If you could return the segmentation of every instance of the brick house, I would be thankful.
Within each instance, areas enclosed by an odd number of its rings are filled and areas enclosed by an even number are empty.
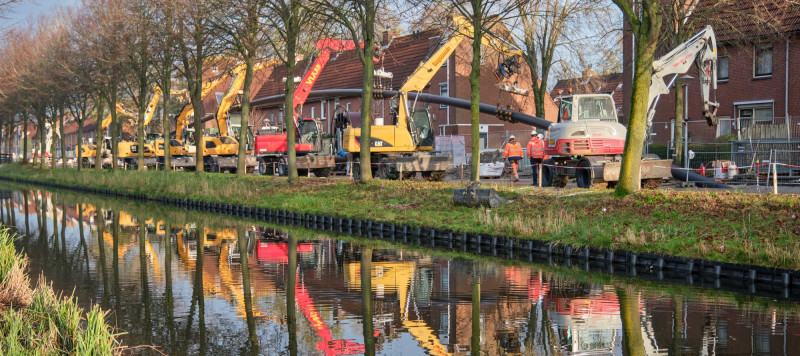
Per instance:
[[[618,117],[621,121],[624,119],[623,100],[623,86],[622,73],[597,74],[590,68],[582,71],[582,76],[578,78],[560,79],[553,88],[550,95],[558,105],[560,96],[570,94],[609,94],[613,97]]]
[[[382,43],[386,43],[383,56],[376,64],[376,69],[382,68],[393,75],[392,79],[376,79],[376,85],[398,90],[421,62],[422,62],[446,40],[439,31],[426,31],[404,36],[394,37],[384,34]],[[424,91],[431,94],[454,97],[469,100],[470,89],[468,76],[470,71],[471,51],[471,41],[465,39],[439,70]],[[355,51],[346,51],[333,55],[317,81],[314,90],[331,89],[360,89],[362,84],[361,63]],[[481,102],[494,105],[512,106],[521,112],[532,115],[536,112],[532,96],[523,97],[500,91],[493,70],[500,56],[487,50],[482,68],[481,93]],[[323,124],[323,130],[329,133],[333,131],[332,115],[337,106],[349,112],[360,111],[361,101],[359,97],[333,97],[309,98],[302,109],[302,116],[320,119]],[[429,104],[429,110],[436,118],[433,122],[436,135],[470,135],[470,111],[437,104]],[[531,126],[504,122],[491,115],[482,114],[480,131],[485,147],[499,147],[506,135],[506,131],[529,131]],[[259,98],[282,94],[286,71],[281,65],[270,72],[257,94]],[[255,127],[272,126],[282,127],[283,102],[262,106],[254,110],[253,117],[261,118],[262,123]],[[376,123],[391,124],[389,100],[374,100],[373,112]],[[546,119],[554,122],[557,108],[550,97],[546,95]],[[524,64],[519,86],[530,90],[530,74]],[[297,63],[295,76],[302,77],[309,65],[309,60],[303,60]],[[361,122],[352,122],[353,126],[359,127]],[[422,106],[427,104],[419,101],[416,106]]]
[[[740,139],[775,139],[800,138],[800,72],[800,8],[788,2],[773,0],[762,3],[765,8],[756,10],[751,2],[733,2],[714,8],[715,17],[708,17],[709,23],[699,22],[699,26],[712,25],[716,34],[718,49],[718,86],[716,98],[720,105],[717,113],[719,120],[717,127],[709,127],[701,117],[702,102],[697,70],[693,68],[688,74],[695,79],[687,79],[687,85],[679,84],[687,93],[689,141],[693,143],[705,143],[717,140]],[[662,95],[653,120],[653,142],[664,144],[671,139],[675,103],[673,86],[669,95]],[[624,112],[629,112],[631,94],[633,41],[630,32],[626,30],[623,37]],[[750,16],[743,14],[770,14],[760,23],[755,23]],[[713,1],[701,0],[698,4],[698,12],[704,7],[715,6]]]

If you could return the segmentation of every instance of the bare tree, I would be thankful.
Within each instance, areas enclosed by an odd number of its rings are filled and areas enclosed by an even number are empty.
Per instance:
[[[204,169],[204,144],[202,136],[203,131],[202,119],[204,113],[202,99],[203,76],[210,67],[212,57],[219,53],[219,42],[214,33],[210,15],[214,10],[216,5],[213,0],[177,0],[176,4],[181,10],[176,18],[178,33],[177,41],[178,57],[181,63],[179,70],[186,81],[187,87],[194,112],[194,124],[196,147],[196,171],[201,173]]]
[[[361,130],[359,160],[360,181],[365,182],[372,180],[371,159],[370,155],[372,111],[372,91],[374,83],[374,64],[373,59],[374,55],[376,20],[377,10],[383,6],[383,0],[336,0],[330,1],[314,2],[313,5],[334,21],[343,27],[344,32],[348,33],[355,43],[363,43],[363,47],[355,49],[362,64]]]
[[[144,132],[145,115],[155,115],[155,112],[145,113],[149,100],[149,95],[156,95],[151,88],[156,74],[153,65],[154,44],[152,40],[151,28],[156,24],[155,8],[151,0],[130,0],[125,2],[122,9],[125,21],[123,40],[124,45],[122,49],[124,56],[125,67],[130,70],[125,74],[130,75],[123,85],[137,107],[137,117],[136,121],[137,133],[138,160],[137,169],[141,171],[145,169],[144,158],[145,130]],[[165,96],[169,95],[168,91]]]
[[[274,35],[267,37],[267,42],[272,51],[283,64],[286,69],[287,79],[284,84],[284,125],[287,135],[287,148],[288,182],[294,182],[298,179],[295,143],[296,139],[294,101],[295,84],[293,80],[296,66],[296,59],[300,53],[307,53],[310,47],[299,42],[302,36],[310,31],[315,13],[310,7],[311,2],[302,0],[287,0],[271,2],[267,7],[269,15],[265,18]]]
[[[579,37],[584,36],[583,25],[588,19],[592,18],[591,14],[595,12],[605,12],[602,1],[598,0],[515,0],[515,9],[518,13],[521,26],[518,37],[518,41],[523,49],[523,57],[531,71],[532,87],[537,117],[545,117],[545,97],[553,67],[559,59],[557,50],[561,47],[577,47],[582,44]]]
[[[472,39],[472,54],[471,71],[469,77],[470,86],[471,138],[472,155],[470,173],[472,182],[479,182],[480,148],[480,134],[479,130],[480,118],[479,106],[480,102],[481,50],[483,36],[489,31],[513,14],[513,3],[506,2],[501,0],[451,0],[451,4],[460,15],[465,17],[471,24],[473,28]]]
[[[171,120],[169,119],[170,107],[170,96],[172,85],[172,76],[174,72],[175,50],[177,30],[175,21],[177,8],[175,2],[168,0],[152,0],[155,6],[155,25],[151,26],[151,35],[154,41],[153,66],[156,76],[156,81],[163,93],[162,100],[162,134],[164,145],[164,166],[169,170],[171,166],[171,146],[170,142]],[[162,26],[158,26],[159,22]]]
[[[305,26],[301,16],[306,11],[278,11],[288,7],[302,8],[301,1],[292,1],[244,0],[240,1],[228,0],[222,0],[221,10],[215,15],[214,27],[223,34],[222,39],[230,50],[243,60],[245,65],[245,74],[242,92],[240,127],[238,140],[239,146],[237,158],[237,175],[241,177],[246,175],[246,149],[249,129],[250,105],[250,95],[256,61],[264,54],[260,49],[265,47],[270,38],[272,27],[281,24],[287,27],[293,25]],[[277,34],[285,43],[286,38],[278,29]],[[266,19],[270,26],[264,26],[261,19]],[[281,15],[290,14],[288,21]]]

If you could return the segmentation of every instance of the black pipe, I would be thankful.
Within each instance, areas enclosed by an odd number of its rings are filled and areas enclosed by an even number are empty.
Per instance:
[[[689,178],[688,182],[693,182],[696,186],[708,188],[733,189],[733,188],[727,185],[717,182],[714,180],[700,175],[690,171],[687,171],[680,167],[673,165],[671,168],[672,176],[676,179],[680,181],[687,181],[687,173]]]
[[[543,129],[547,129],[553,123],[544,119],[496,106],[485,104],[480,104],[479,109],[481,113],[495,115],[502,120],[516,123],[517,122]],[[425,93],[412,92],[408,94],[409,100],[417,100],[437,104],[448,105],[463,109],[470,109],[470,101],[462,99],[450,97],[446,97]],[[325,90],[315,90],[310,92],[309,97],[361,97],[361,89],[327,89]],[[251,106],[262,106],[273,103],[283,101],[284,95],[282,94],[270,96],[256,99],[251,101]],[[376,89],[372,92],[375,97],[388,98],[398,95],[399,91],[389,90],[382,90]]]

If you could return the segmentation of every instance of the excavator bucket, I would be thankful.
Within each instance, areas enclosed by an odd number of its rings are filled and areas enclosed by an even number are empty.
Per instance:
[[[493,208],[510,203],[510,201],[502,197],[492,188],[480,188],[479,183],[473,183],[464,188],[455,188],[453,194],[453,204],[456,206],[462,206],[473,207],[484,206]]]

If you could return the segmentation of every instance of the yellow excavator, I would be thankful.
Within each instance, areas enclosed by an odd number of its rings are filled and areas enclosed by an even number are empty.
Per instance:
[[[246,66],[242,64],[234,69],[232,73],[236,75],[232,81],[230,87],[221,100],[215,116],[220,136],[203,136],[205,161],[211,172],[235,172],[237,168],[237,157],[239,149],[238,133],[242,130],[247,130],[248,136],[246,153],[252,153],[254,137],[247,127],[247,123],[242,123],[240,113],[237,121],[232,123],[229,111],[240,96],[240,92],[244,84]],[[248,154],[245,161],[249,173],[257,164],[256,159]],[[274,59],[268,63],[260,62],[255,64],[253,70],[254,74],[269,65],[275,63]]]
[[[126,167],[137,167],[139,163],[138,160],[138,142],[134,141],[122,141],[118,143],[118,156],[122,161],[122,165]],[[143,122],[140,124],[145,127],[149,125],[154,115],[162,93],[161,89],[154,85],[153,89],[154,93],[146,108]],[[154,146],[145,140],[144,147],[144,157],[147,158],[153,157],[155,151]]]
[[[97,145],[93,143],[89,144],[83,144],[76,147],[76,158],[79,148],[82,152],[81,156],[85,163],[87,163],[93,166],[96,153]],[[111,154],[111,150],[110,137],[105,137],[100,147],[103,151],[102,157],[109,157]],[[119,101],[116,105],[116,112],[122,114],[135,117],[135,114],[127,110]],[[101,121],[101,130],[105,130],[110,124],[113,118],[110,113],[106,118]]]
[[[191,126],[193,111],[193,105],[188,101],[183,107],[176,118],[175,132],[174,136],[170,139],[170,153],[173,159],[170,164],[175,168],[181,168],[185,170],[190,170],[195,168],[194,157],[196,150],[194,130]],[[245,69],[243,64],[211,80],[204,81],[201,90],[201,98],[205,98],[217,86],[222,82],[230,77],[232,73],[239,73]],[[165,154],[164,138],[158,138],[153,141],[156,148],[156,156],[161,163],[163,163]]]
[[[373,175],[386,179],[397,179],[402,171],[404,178],[409,178],[420,171],[425,179],[439,181],[443,180],[447,169],[452,168],[452,156],[432,154],[434,139],[431,114],[426,109],[409,103],[408,92],[421,92],[464,39],[472,35],[473,27],[467,18],[458,16],[453,19],[456,31],[444,44],[416,69],[400,89],[398,95],[392,99],[395,118],[393,125],[372,125],[370,137],[371,162],[378,165],[373,166]],[[483,37],[482,43],[507,57],[496,73],[504,82],[499,85],[500,89],[525,96],[528,92],[518,88],[514,85],[505,83],[518,71],[522,51],[491,33],[487,32]],[[354,155],[354,160],[359,160],[361,128],[353,128],[347,123],[336,123],[343,126],[341,149]],[[360,174],[360,168],[354,164],[354,174],[357,178]],[[381,90],[375,90],[376,97],[381,95]]]

